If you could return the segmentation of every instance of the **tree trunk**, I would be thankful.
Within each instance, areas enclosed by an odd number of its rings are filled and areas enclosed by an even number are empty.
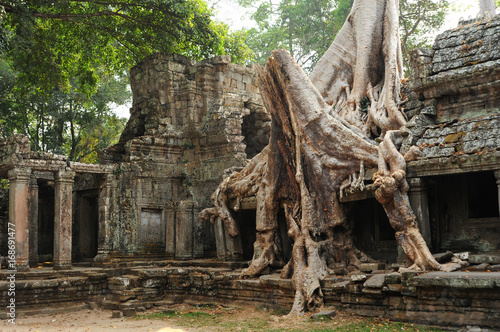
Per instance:
[[[480,16],[484,16],[491,17],[495,16],[496,12],[496,7],[495,0],[479,0],[480,6]]]
[[[232,198],[240,199],[255,195],[257,200],[257,239],[254,245],[254,256],[249,267],[242,272],[242,277],[260,275],[268,266],[279,268],[284,266],[278,232],[277,212],[280,202],[289,202],[285,207],[288,234],[293,241],[292,257],[280,272],[283,278],[291,278],[296,294],[291,313],[298,314],[322,305],[321,280],[330,273],[354,267],[369,258],[353,246],[352,233],[338,198],[341,184],[363,188],[364,168],[379,167],[374,179],[377,200],[382,203],[397,236],[398,241],[413,264],[410,268],[452,270],[459,263],[442,266],[435,261],[420,234],[407,197],[408,185],[405,178],[406,161],[396,148],[402,138],[397,130],[406,122],[399,108],[399,77],[402,72],[398,30],[398,3],[394,0],[355,0],[351,13],[335,41],[308,78],[286,50],[274,51],[266,66],[259,74],[261,94],[265,105],[272,117],[272,130],[269,145],[242,170],[223,181],[214,194],[215,207],[201,212],[200,218],[208,220],[218,216],[225,221],[231,237],[237,235],[237,228],[227,203]],[[371,101],[364,114],[360,101],[367,98]],[[379,136],[384,139],[379,147],[372,138]]]

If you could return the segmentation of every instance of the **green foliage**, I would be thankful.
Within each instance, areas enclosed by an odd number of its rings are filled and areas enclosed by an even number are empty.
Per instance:
[[[0,59],[0,133],[4,136],[20,133],[25,134],[30,140],[32,150],[37,151],[51,152],[68,155],[70,160],[97,163],[97,151],[104,148],[117,141],[126,120],[117,117],[111,110],[111,103],[122,104],[128,101],[131,93],[127,89],[127,77],[123,76],[100,74],[100,81],[95,93],[88,95],[78,91],[78,84],[74,79],[70,79],[70,88],[66,90],[57,87],[47,92],[43,92],[35,87],[19,83],[16,73],[8,63]]]
[[[409,57],[409,51],[414,48],[419,47],[430,47],[435,37],[433,34],[441,27],[444,22],[445,16],[449,8],[449,0],[404,0],[400,2],[400,24],[401,40],[403,55],[403,60],[408,69]]]
[[[245,43],[246,32],[231,33],[225,24],[212,21],[211,12],[203,0],[149,0],[139,1],[121,0],[105,1],[67,0],[44,1],[0,0],[0,135],[23,133],[30,138],[33,150],[67,154],[71,160],[91,162],[97,162],[97,151],[115,142],[123,126],[123,120],[118,119],[111,111],[111,105],[122,105],[130,99],[130,92],[126,90],[127,78],[124,73],[144,57],[154,52],[180,53],[197,60],[216,55],[231,54],[235,62],[242,63],[251,58],[253,54]]]
[[[239,4],[251,10],[251,17],[256,22],[258,27],[249,30],[248,43],[256,53],[258,62],[264,65],[273,50],[283,47],[287,49],[295,59],[307,72],[311,70],[330,45],[344,23],[353,5],[353,0],[336,0],[332,1],[318,0],[238,0]],[[434,38],[432,33],[441,27],[449,7],[448,0],[400,0],[400,27],[404,61],[408,64],[408,51],[416,47],[428,47]]]
[[[288,0],[276,1],[254,0],[238,0],[239,4],[253,10],[252,17],[257,24],[257,28],[249,29],[247,43],[256,53],[256,60],[261,64],[265,63],[273,50],[283,47],[287,49],[298,63],[307,71],[311,70],[330,45],[346,18],[352,5],[353,0]]]
[[[24,84],[31,84],[46,92],[58,86],[62,89],[70,89],[70,79],[76,79],[79,92],[90,94],[95,92],[99,78],[94,68],[104,68],[110,73],[125,70],[147,55],[157,51],[183,54],[197,60],[220,54],[234,54],[239,61],[249,56],[250,51],[244,43],[244,35],[229,33],[227,27],[220,23],[213,22],[210,17],[211,12],[203,0],[150,0],[137,2],[126,0],[103,1],[59,0],[49,2],[16,0],[8,1],[0,0],[0,4],[5,12],[1,25],[2,29],[10,31],[7,53],[19,75],[18,80]],[[7,35],[2,33],[3,39]]]

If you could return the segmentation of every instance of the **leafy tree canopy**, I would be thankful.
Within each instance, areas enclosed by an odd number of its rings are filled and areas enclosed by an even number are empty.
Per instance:
[[[25,85],[34,85],[47,92],[57,86],[68,90],[70,78],[76,79],[80,91],[87,94],[94,93],[99,79],[95,67],[105,68],[109,73],[125,70],[147,55],[157,51],[183,54],[195,59],[199,59],[222,54],[234,54],[236,62],[242,62],[250,56],[251,52],[244,43],[244,34],[230,34],[226,26],[211,20],[211,12],[203,0],[150,0],[136,1],[128,0],[96,1],[76,0],[34,1],[14,0],[10,1],[0,0],[0,6],[3,10],[0,35],[0,45],[18,73],[18,81]]]
[[[298,63],[309,72],[329,46],[342,26],[350,10],[353,0],[284,0],[280,1],[266,0],[238,0],[238,3],[244,7],[251,9],[252,13],[251,17],[257,24],[257,28],[249,29],[248,44],[256,53],[258,62],[265,63],[273,50],[283,47],[287,49]]]
[[[330,45],[344,23],[353,4],[353,0],[238,0],[239,4],[250,9],[252,18],[257,24],[257,28],[249,29],[248,43],[257,55],[257,60],[261,63],[265,63],[273,50],[284,46],[299,64],[307,71],[311,70]],[[407,51],[415,47],[429,46],[433,38],[431,33],[436,31],[443,23],[445,15],[448,9],[448,0],[400,0],[400,17],[401,39],[404,46],[403,51],[403,59],[407,61]]]
[[[182,54],[197,60],[212,56],[224,54],[232,55],[233,62],[242,63],[252,57],[252,52],[245,43],[246,31],[231,33],[226,25],[212,20],[211,11],[203,0],[95,0],[55,0],[50,2],[38,0],[0,0],[0,134],[24,133],[29,137],[34,150],[67,154],[71,160],[93,162],[98,161],[96,151],[110,145],[119,135],[123,126],[123,120],[118,119],[111,109],[112,103],[119,105],[126,103],[130,98],[130,93],[127,89],[127,70],[149,54],[157,51]]]
[[[408,62],[408,52],[412,49],[418,47],[429,47],[434,39],[433,33],[437,31],[442,25],[449,8],[449,0],[404,0],[400,2],[400,23],[401,39],[404,61]]]

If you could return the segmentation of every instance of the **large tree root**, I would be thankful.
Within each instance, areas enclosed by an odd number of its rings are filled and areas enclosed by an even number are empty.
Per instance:
[[[416,217],[411,208],[407,194],[409,187],[405,177],[406,167],[406,163],[402,154],[397,150],[396,145],[401,142],[401,137],[399,132],[395,131],[388,131],[383,141],[379,147],[379,161],[378,172],[374,174],[375,197],[383,206],[387,214],[391,225],[396,231],[396,238],[399,244],[407,256],[414,263],[409,269],[418,270],[436,270],[451,271],[459,268],[464,265],[460,260],[447,264],[442,265],[437,262],[430,251],[418,228]]]
[[[255,195],[257,199],[257,240],[254,245],[254,257],[249,267],[243,271],[242,277],[258,275],[265,272],[267,267],[283,267],[281,277],[291,277],[296,293],[291,313],[299,314],[322,305],[321,280],[328,274],[357,265],[368,258],[353,246],[350,227],[337,196],[343,182],[362,188],[364,168],[379,167],[374,179],[376,199],[384,206],[399,243],[413,264],[411,268],[426,270],[451,270],[459,266],[460,262],[442,266],[434,260],[420,233],[408,199],[408,185],[405,178],[406,161],[396,148],[402,138],[397,130],[406,122],[399,108],[399,78],[402,71],[398,32],[398,2],[394,0],[355,0],[349,19],[328,51],[320,61],[309,79],[285,50],[275,51],[266,66],[266,72],[259,72],[260,90],[265,105],[272,117],[272,127],[269,145],[240,172],[232,175],[221,183],[214,195],[215,207],[201,213],[200,217],[210,221],[215,214],[225,221],[230,236],[237,236],[237,228],[227,201]],[[285,266],[282,257],[277,216],[282,201],[293,202],[285,206],[288,234],[293,241],[292,258]],[[362,114],[360,104],[363,98],[369,98],[370,104],[367,114]],[[370,135],[384,137],[379,147],[370,139]]]

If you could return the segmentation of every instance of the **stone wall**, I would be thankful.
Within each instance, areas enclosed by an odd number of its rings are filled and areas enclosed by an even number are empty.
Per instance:
[[[438,35],[431,50],[416,49],[411,52],[413,76],[410,80],[410,87],[412,91],[405,107],[410,117],[421,112],[431,116],[436,124],[460,118],[469,118],[499,112],[500,98],[497,92],[500,86],[500,16],[497,16],[461,26]]]
[[[215,239],[212,225],[200,223],[196,215],[211,204],[210,196],[222,180],[225,169],[232,167],[243,167],[248,157],[256,154],[267,144],[270,125],[270,117],[263,107],[258,91],[255,65],[247,67],[231,64],[229,56],[220,56],[201,62],[192,61],[182,56],[157,53],[150,56],[131,70],[131,84],[133,95],[133,105],[130,118],[118,144],[105,150],[101,155],[102,162],[116,165],[115,171],[105,183],[106,193],[100,202],[106,206],[109,222],[106,241],[101,247],[102,251],[119,253],[127,255],[140,254],[183,259],[204,257],[215,253]]]
[[[418,185],[410,190],[418,204],[413,207],[423,228],[428,235],[426,239],[431,249],[438,252],[448,250],[458,251],[469,250],[473,252],[494,252],[500,250],[500,226],[498,197],[500,190],[500,121],[500,15],[492,18],[481,18],[440,34],[430,50],[416,49],[411,52],[413,75],[410,79],[404,106],[406,114],[410,120],[403,130],[404,137],[401,150],[404,154],[412,146],[417,146],[421,153],[415,160],[408,163],[407,176]]]
[[[18,273],[16,279],[16,306],[19,317],[26,312],[39,313],[40,309],[62,305],[69,307],[82,301],[108,309],[140,311],[154,306],[175,303],[210,303],[252,306],[263,306],[280,310],[290,310],[294,296],[291,279],[281,279],[278,272],[252,279],[239,279],[240,267],[209,261],[199,261],[196,268],[187,263],[166,261],[164,266],[141,266],[81,271]],[[345,277],[327,276],[321,283],[326,306],[334,306],[358,315],[379,317],[393,320],[450,327],[472,325],[496,329],[500,328],[500,272],[433,272],[429,273],[407,272],[399,273],[383,270],[383,264],[364,264],[363,271],[354,272]],[[5,306],[9,298],[7,294],[9,283],[6,279],[7,275],[0,274],[0,305]],[[500,269],[500,265],[486,265],[492,268]]]

